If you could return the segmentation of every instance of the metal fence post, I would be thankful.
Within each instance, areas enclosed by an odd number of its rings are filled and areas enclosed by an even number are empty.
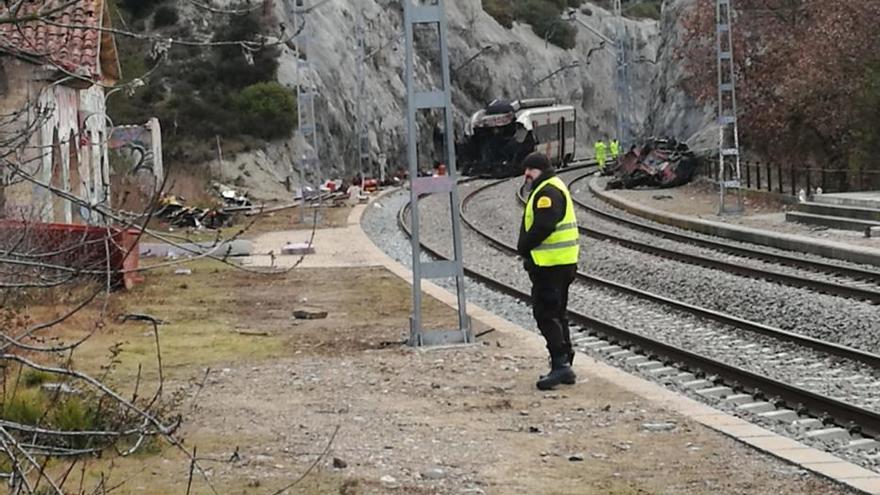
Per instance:
[[[777,162],[777,167],[778,185],[779,195],[784,194],[783,181],[782,167],[781,162]]]

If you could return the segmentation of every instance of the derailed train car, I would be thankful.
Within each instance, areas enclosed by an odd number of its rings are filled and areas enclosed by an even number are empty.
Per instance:
[[[556,99],[542,98],[515,101],[495,100],[484,109],[474,114],[465,129],[464,141],[457,143],[460,168],[465,175],[490,175],[496,177],[512,176],[522,173],[521,162],[528,154],[536,150],[544,152],[555,166],[563,167],[572,161],[576,150],[576,109],[572,106],[559,104]]]
[[[630,189],[639,187],[658,188],[671,188],[686,184],[692,179],[699,164],[699,160],[686,144],[670,138],[665,139],[651,138],[640,145],[636,146],[620,159],[615,166],[606,169],[606,173],[614,174],[614,178],[607,183],[606,189]]]

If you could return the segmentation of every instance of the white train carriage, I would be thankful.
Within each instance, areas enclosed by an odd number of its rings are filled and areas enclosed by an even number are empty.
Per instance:
[[[548,107],[542,107],[525,109],[517,113],[517,122],[527,132],[532,134],[535,144],[535,150],[546,154],[555,165],[563,166],[573,161],[576,149],[576,111],[573,106],[561,105],[555,105]]]
[[[532,151],[544,152],[555,166],[563,167],[572,161],[576,150],[576,109],[572,106],[559,104],[555,99],[543,98],[512,101],[496,100],[472,116],[465,129],[465,141],[460,143],[460,161],[466,174],[487,173],[498,176],[515,175],[522,172],[521,161]]]

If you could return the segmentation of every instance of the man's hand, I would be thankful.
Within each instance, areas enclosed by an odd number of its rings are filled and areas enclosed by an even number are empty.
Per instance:
[[[530,272],[535,269],[535,265],[533,261],[530,256],[524,256],[526,257],[522,257],[523,266],[525,270],[525,271]]]

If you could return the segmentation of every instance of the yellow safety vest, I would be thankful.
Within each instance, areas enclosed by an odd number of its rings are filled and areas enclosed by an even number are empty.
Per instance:
[[[524,226],[527,233],[531,228],[534,222],[534,198],[547,185],[558,188],[563,194],[566,202],[566,208],[564,216],[557,224],[553,233],[549,236],[537,247],[532,250],[530,254],[535,265],[541,267],[546,267],[576,264],[579,257],[579,247],[577,221],[570,193],[568,189],[560,178],[554,176],[540,184],[531,194],[525,208],[524,217]]]

